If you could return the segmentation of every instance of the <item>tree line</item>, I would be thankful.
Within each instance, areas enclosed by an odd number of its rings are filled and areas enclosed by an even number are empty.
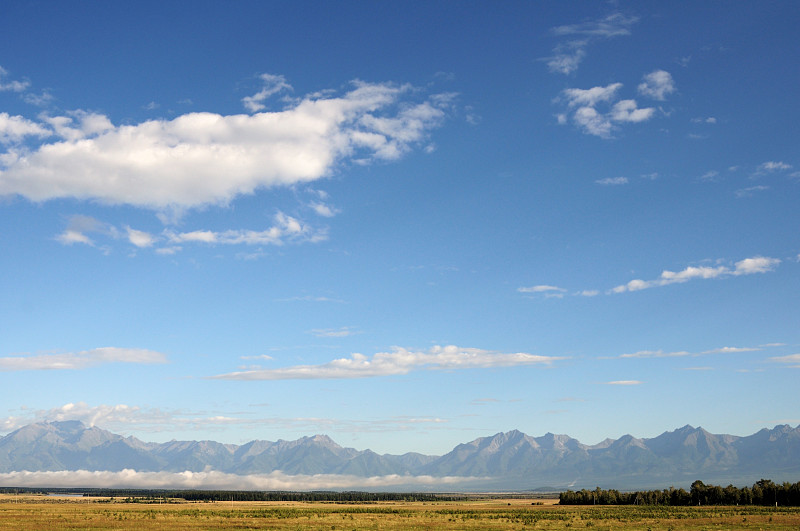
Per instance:
[[[384,501],[424,501],[428,502],[446,499],[450,500],[450,497],[437,495],[418,493],[403,493],[347,491],[340,492],[330,491],[311,491],[307,492],[285,491],[223,491],[190,490],[186,491],[169,491],[168,496],[172,498],[181,498],[188,501],[282,501],[356,503]]]
[[[688,492],[682,488],[677,489],[673,487],[661,490],[622,492],[612,489],[602,489],[598,487],[594,490],[566,491],[559,494],[559,503],[563,505],[662,505],[679,506],[702,505],[725,505],[800,506],[800,482],[792,484],[788,482],[777,484],[771,480],[761,479],[751,487],[744,487],[708,485],[699,480],[695,481]]]
[[[81,494],[87,497],[121,498],[129,502],[151,502],[161,500],[178,500],[210,502],[239,501],[279,501],[357,503],[385,501],[414,501],[418,502],[455,501],[464,497],[442,494],[387,492],[335,491],[250,491],[204,490],[142,489],[108,488],[51,488],[47,489],[22,487],[18,488],[0,487],[0,494]]]

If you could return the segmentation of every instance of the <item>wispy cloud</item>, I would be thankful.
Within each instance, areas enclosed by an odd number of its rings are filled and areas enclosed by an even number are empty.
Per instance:
[[[332,217],[336,215],[339,211],[327,204],[320,202],[313,202],[308,205],[314,210],[317,215],[324,217]]]
[[[609,293],[620,293],[638,291],[651,288],[686,282],[697,279],[709,279],[765,273],[772,271],[780,264],[781,260],[774,258],[757,256],[748,258],[735,263],[733,268],[725,266],[718,266],[714,267],[704,266],[697,267],[693,266],[688,267],[681,271],[677,272],[666,270],[662,272],[658,279],[651,280],[636,279],[611,289]]]
[[[769,358],[770,360],[775,362],[787,364],[789,366],[793,368],[800,368],[800,353],[796,354]]]
[[[714,349],[708,350],[701,352],[701,354],[731,354],[747,352],[753,352],[762,350],[761,348],[755,347],[722,347]]]
[[[563,294],[568,290],[556,286],[548,285],[534,285],[536,286],[520,287],[516,291],[527,294],[541,294],[547,297],[554,297],[558,298],[563,297]]]
[[[605,382],[605,385],[624,386],[631,386],[640,385],[644,382],[637,380],[619,380],[613,381]]]
[[[610,38],[610,37],[630,35],[630,27],[638,21],[638,17],[632,16],[627,16],[621,13],[613,13],[601,19],[574,24],[554,27],[551,31],[556,35],[560,36],[571,35],[580,35],[592,37]]]
[[[710,279],[731,277],[772,272],[781,264],[781,259],[760,256],[756,256],[738,261],[732,267],[723,265],[711,266],[690,266],[681,271],[676,272],[664,270],[657,279],[649,280],[635,279],[605,291],[605,295],[611,295],[688,282],[697,279]],[[556,297],[560,298],[566,295],[572,296],[593,297],[601,294],[599,290],[589,289],[567,292],[569,290],[556,286],[543,284],[533,286],[516,288],[519,293],[544,295],[546,297]],[[800,254],[796,260],[800,263]]]
[[[576,291],[575,295],[586,297],[594,297],[600,294],[599,290],[582,290],[577,292]]]
[[[606,186],[616,186],[621,185],[628,184],[629,180],[625,177],[609,177],[604,179],[595,180],[595,183]]]
[[[715,170],[710,170],[705,173],[698,178],[702,181],[711,182],[717,181],[719,176],[719,172]]]
[[[253,370],[230,373],[211,377],[216,379],[239,380],[335,379],[346,379],[408,374],[413,371],[426,370],[450,370],[520,366],[527,365],[549,365],[562,358],[520,353],[508,354],[473,348],[462,348],[455,346],[436,346],[427,351],[417,351],[396,347],[390,352],[377,353],[370,357],[357,353],[348,358],[342,358],[320,365],[302,365],[273,369]]]
[[[328,302],[342,303],[346,302],[342,299],[334,298],[326,296],[303,295],[301,296],[297,296],[285,298],[275,299],[276,302]]]
[[[453,96],[438,93],[420,101],[420,92],[407,85],[355,82],[351,91],[339,96],[326,92],[306,96],[290,103],[284,110],[246,115],[223,115],[207,112],[188,113],[171,120],[157,119],[131,125],[115,125],[104,115],[77,110],[60,116],[44,116],[38,123],[5,116],[2,123],[9,139],[22,134],[41,136],[46,129],[54,139],[33,149],[13,146],[0,155],[0,194],[18,194],[36,202],[62,198],[92,199],[105,204],[126,204],[158,210],[197,207],[212,204],[226,204],[239,195],[254,193],[257,189],[311,182],[329,175],[337,165],[349,162],[392,161],[426,141],[429,132],[442,123]],[[261,92],[247,100],[253,109],[259,107]],[[282,83],[274,82],[264,89],[264,97]]]
[[[345,327],[335,328],[317,329],[313,329],[309,332],[317,337],[326,338],[339,338],[346,337],[360,333],[353,327],[349,327]]]
[[[546,58],[547,64],[550,71],[555,73],[568,74],[575,72],[586,55],[586,49],[588,45],[588,40],[574,40],[558,44],[553,50],[553,56]]]
[[[244,244],[249,245],[281,245],[288,242],[317,242],[327,239],[327,229],[317,229],[279,211],[275,216],[275,224],[268,229],[260,231],[246,230],[229,230],[220,232],[203,230],[179,233],[167,232],[166,236],[170,243],[174,244],[195,243],[230,245]]]
[[[629,16],[619,13],[614,13],[600,19],[576,24],[557,26],[550,30],[555,36],[570,39],[558,44],[553,50],[553,55],[545,59],[551,72],[566,74],[570,74],[576,71],[587,54],[587,48],[594,42],[598,40],[629,35],[631,27],[638,21],[637,17]]]
[[[763,345],[758,347],[732,347],[726,346],[698,352],[692,352],[684,350],[676,351],[652,350],[643,350],[631,353],[627,353],[616,356],[603,356],[598,359],[638,359],[671,358],[694,357],[721,354],[737,354],[762,351],[768,345]]]
[[[471,401],[470,403],[474,405],[483,405],[500,403],[501,401],[497,399],[493,398],[479,398]]]
[[[77,243],[94,246],[95,242],[89,235],[100,235],[105,237],[116,238],[120,238],[120,232],[113,225],[100,221],[93,217],[81,215],[76,215],[69,218],[66,229],[60,234],[56,236],[56,240],[65,245],[72,245]]]
[[[764,185],[758,185],[756,186],[748,187],[736,190],[735,193],[736,197],[740,198],[751,197],[755,193],[761,192],[769,190],[769,187]]]
[[[0,371],[47,370],[56,370],[81,369],[109,363],[123,363],[156,364],[166,363],[167,359],[164,354],[149,350],[112,347],[106,347],[71,353],[24,355],[0,357]]]
[[[686,351],[666,352],[659,350],[655,351],[649,350],[643,350],[632,353],[624,354],[620,355],[619,358],[655,358],[678,357],[688,356],[692,354]]]
[[[121,230],[112,225],[88,216],[79,215],[71,217],[65,230],[55,238],[64,245],[83,244],[94,246],[98,236],[116,240],[124,237],[128,242],[138,248],[157,247],[156,252],[173,254],[187,245],[266,245],[279,246],[292,243],[317,243],[327,239],[329,230],[325,227],[316,227],[279,211],[274,217],[272,226],[263,230],[248,230],[244,229],[220,231],[198,230],[179,232],[165,228],[159,235],[126,226]]]
[[[262,89],[254,95],[245,97],[241,100],[249,112],[257,112],[266,108],[263,102],[269,97],[282,91],[289,91],[293,90],[292,86],[289,84],[284,76],[265,73],[260,75],[259,77],[263,84]]]
[[[759,165],[751,175],[751,178],[761,178],[773,174],[786,172],[792,169],[792,165],[782,161],[768,161]]]
[[[22,92],[26,90],[30,85],[30,81],[21,81],[8,79],[8,71],[0,66],[0,92],[5,91],[18,92]]]

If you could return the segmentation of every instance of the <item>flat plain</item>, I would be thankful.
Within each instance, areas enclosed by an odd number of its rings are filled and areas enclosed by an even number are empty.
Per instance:
[[[70,498],[25,495],[0,497],[0,530],[92,530],[107,529],[143,531],[153,529],[189,530],[210,529],[344,530],[363,529],[399,530],[414,529],[460,529],[505,530],[518,529],[667,530],[681,531],[686,530],[770,529],[778,530],[800,529],[800,508],[751,507],[575,506],[556,506],[557,500],[488,498],[463,501],[419,502],[332,503],[270,502],[191,502],[150,500],[146,503],[106,498]]]

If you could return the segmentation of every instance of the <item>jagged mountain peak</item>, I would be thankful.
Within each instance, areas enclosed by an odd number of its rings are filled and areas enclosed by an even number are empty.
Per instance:
[[[496,441],[503,444],[512,443],[518,442],[525,439],[526,435],[518,430],[513,430],[506,432],[501,432],[496,434],[490,438],[492,441]]]
[[[280,439],[274,444],[283,448],[292,448],[310,446],[325,448],[336,451],[344,449],[341,446],[328,436],[323,434],[317,434],[310,436],[304,436],[298,439],[291,441]]]
[[[672,431],[667,431],[663,432],[660,436],[668,435],[668,434],[676,436],[685,436],[691,434],[695,432],[699,429],[689,424],[685,425]]]
[[[493,452],[499,451],[505,447],[512,445],[516,446],[525,442],[525,434],[517,430],[513,430],[511,431],[497,434],[486,441],[486,444],[483,445],[486,451]]]
[[[304,438],[307,440],[316,444],[324,445],[329,446],[334,446],[341,447],[334,441],[329,436],[322,434],[317,434],[310,437]]]
[[[84,423],[78,420],[68,420],[66,421],[53,421],[36,423],[21,427],[7,436],[12,439],[33,441],[38,440],[47,440],[53,443],[80,444],[98,444],[106,440],[113,439],[120,436],[94,426],[87,427]]]
[[[517,430],[513,430],[506,432],[500,432],[488,437],[481,437],[467,443],[462,443],[455,448],[464,451],[471,451],[475,450],[486,453],[495,453],[505,448],[514,447],[527,444],[537,446],[534,439]]]
[[[629,446],[634,446],[645,447],[644,440],[635,437],[629,434],[626,434],[610,444],[610,447]]]
[[[800,431],[800,427],[796,428],[792,428],[789,424],[783,424],[779,425],[776,425],[772,430],[768,430],[773,434],[789,434],[796,431]]]
[[[564,434],[555,434],[549,432],[539,438],[532,438],[536,446],[552,450],[563,451],[567,449],[571,449],[586,448],[586,446],[569,436]]]
[[[502,432],[458,445],[449,453],[438,457],[412,453],[396,456],[342,447],[327,435],[318,434],[291,441],[279,440],[275,442],[256,440],[243,445],[224,444],[213,441],[171,441],[167,443],[145,443],[133,437],[123,437],[96,427],[88,427],[77,420],[30,424],[0,438],[0,473],[25,470],[120,470],[126,468],[142,472],[177,472],[212,470],[235,474],[266,474],[279,470],[287,474],[347,474],[362,477],[391,474],[491,478],[495,488],[534,488],[544,486],[595,486],[599,484],[613,488],[663,487],[665,483],[686,486],[701,476],[704,481],[726,483],[746,483],[766,476],[783,481],[800,473],[800,426],[779,425],[745,437],[711,434],[701,427],[685,426],[650,439],[641,439],[629,434],[588,447],[568,436],[549,433],[533,438],[518,430]]]
[[[589,447],[589,449],[596,450],[604,449],[610,447],[615,441],[616,440],[609,438],[607,438],[602,441],[596,444]]]

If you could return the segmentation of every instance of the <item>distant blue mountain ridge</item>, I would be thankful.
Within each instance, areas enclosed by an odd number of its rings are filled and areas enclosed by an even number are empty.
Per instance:
[[[211,470],[240,475],[267,474],[278,470],[288,475],[341,474],[366,478],[386,475],[482,478],[474,485],[484,489],[521,490],[550,488],[555,490],[601,487],[623,489],[686,487],[697,479],[714,484],[749,485],[764,477],[779,482],[800,480],[800,426],[781,425],[746,436],[718,435],[688,425],[652,438],[638,438],[628,435],[594,445],[586,445],[568,436],[549,433],[539,437],[532,437],[516,430],[480,438],[459,445],[445,455],[436,456],[411,453],[392,455],[342,447],[325,435],[316,435],[291,441],[252,441],[243,445],[225,444],[213,441],[176,441],[149,444],[134,437],[126,437],[95,427],[88,427],[78,420],[30,424],[0,438],[0,473],[78,470],[115,472],[130,468],[139,472],[198,472]]]

